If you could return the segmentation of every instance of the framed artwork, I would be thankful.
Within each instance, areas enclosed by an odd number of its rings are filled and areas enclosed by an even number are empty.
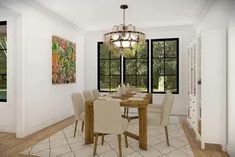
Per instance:
[[[76,81],[76,44],[72,42],[65,39],[61,38],[57,36],[52,36],[52,84],[64,84],[75,83]]]

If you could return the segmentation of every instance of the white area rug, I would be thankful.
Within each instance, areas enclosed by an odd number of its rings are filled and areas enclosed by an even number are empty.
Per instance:
[[[152,126],[148,126],[148,150],[146,151],[140,149],[138,145],[138,141],[128,137],[129,148],[126,148],[124,142],[124,136],[122,140],[123,144],[122,148],[124,157],[194,157],[193,153],[181,126],[179,120],[177,116],[172,116],[170,119],[170,123],[168,127],[170,145],[169,148],[166,144],[165,132],[163,127]],[[93,152],[93,145],[84,145],[84,133],[81,132],[81,122],[78,123],[77,133],[75,138],[73,137],[74,129],[74,124],[60,131],[46,139],[32,146],[26,150],[20,153],[23,154],[30,155],[34,155],[42,157],[91,157]],[[105,135],[105,141],[104,145],[101,145],[101,136],[98,141],[99,145],[97,147],[97,157],[118,157],[118,144],[117,137],[113,135]],[[132,120],[128,130],[135,133],[138,133],[138,120]]]

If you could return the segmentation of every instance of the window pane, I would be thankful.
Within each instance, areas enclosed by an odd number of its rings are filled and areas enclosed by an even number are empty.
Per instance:
[[[100,59],[109,59],[109,51],[108,47],[103,44],[100,44],[100,52],[99,50],[100,54]]]
[[[165,75],[176,75],[177,73],[177,59],[166,59],[165,62]]]
[[[148,70],[148,64],[146,59],[138,59],[137,62],[137,74],[140,75],[146,75]]]
[[[154,58],[152,67],[153,75],[155,75],[157,76],[164,75],[164,61],[160,59],[155,59]]]
[[[125,76],[125,83],[129,83],[131,87],[132,86],[136,86],[136,76]]]
[[[152,82],[153,92],[164,92],[165,91],[164,86],[164,76],[153,76]]]
[[[178,68],[177,70],[178,62],[178,38],[176,39],[171,39],[167,38],[169,39],[162,39],[152,40],[152,64],[151,68],[152,74],[152,79],[153,81],[151,87],[152,85],[152,92],[164,92],[169,89],[171,90],[173,89],[175,93],[178,93],[178,80],[177,82],[178,76]]]
[[[164,41],[155,41],[152,43],[153,45],[152,44],[153,48],[153,57],[156,58],[160,58],[164,57]]]
[[[120,75],[120,60],[110,60],[111,68],[110,66],[111,74],[112,75]]]
[[[169,41],[165,41],[165,57],[177,57],[177,41],[176,40],[173,40]]]
[[[120,78],[121,59],[120,55],[115,54],[110,51],[107,46],[103,45],[103,43],[97,43],[99,44],[98,48],[98,53],[100,57],[98,63],[99,64],[98,69],[99,72],[98,75],[99,84],[98,89],[101,91],[113,91],[117,89],[117,85],[120,84],[121,80]]]
[[[7,100],[7,37],[7,26],[6,21],[0,21],[0,31],[1,29],[0,36],[0,102],[6,102]]]
[[[101,76],[100,79],[100,91],[109,91],[109,80],[110,80],[109,76]]]
[[[100,75],[109,75],[109,60],[100,60]]]
[[[147,45],[148,43],[147,41],[145,45],[139,45],[139,48],[137,52],[136,53],[136,57],[139,58],[148,58],[147,46],[149,45]]]
[[[126,67],[125,70],[125,74],[128,75],[135,75],[136,73],[136,69],[137,71],[136,66],[136,60],[134,59],[126,59],[125,64],[126,64],[125,67]]]
[[[171,90],[172,92],[176,92],[177,90],[177,77],[175,76],[165,76],[165,86],[166,90]]]
[[[141,89],[142,92],[147,92],[148,90],[147,91],[148,87],[148,81],[146,76],[137,76],[137,83],[136,87]]]
[[[113,59],[120,59],[120,55],[119,52],[114,52],[110,51],[110,58]]]
[[[117,90],[117,86],[120,85],[120,76],[111,76],[111,87],[110,91],[116,91]]]

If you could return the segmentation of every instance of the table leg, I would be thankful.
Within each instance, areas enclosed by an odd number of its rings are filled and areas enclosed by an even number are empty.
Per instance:
[[[93,102],[86,102],[85,109],[85,144],[90,144],[94,142],[94,131],[93,133],[94,127],[94,123],[93,125],[94,121],[93,106],[92,104],[89,104]]]
[[[147,150],[147,109],[146,107],[144,108],[140,108],[138,109],[139,115],[139,148],[144,149],[142,150]]]

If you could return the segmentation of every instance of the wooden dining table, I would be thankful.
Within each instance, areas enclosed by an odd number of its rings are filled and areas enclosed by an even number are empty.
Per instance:
[[[149,103],[152,103],[152,94],[149,93],[145,95],[145,97],[141,100],[129,100],[130,97],[132,97],[132,95],[128,95],[120,97],[118,98],[121,99],[120,104],[121,107],[137,108],[138,109],[139,129],[139,135],[137,135],[131,132],[127,132],[127,136],[128,136],[135,139],[139,141],[139,148],[141,148],[143,150],[147,150],[147,108]],[[85,144],[92,144],[94,141],[94,115],[93,104],[94,100],[89,101],[85,102]],[[113,98],[117,98],[119,97],[115,97]]]

